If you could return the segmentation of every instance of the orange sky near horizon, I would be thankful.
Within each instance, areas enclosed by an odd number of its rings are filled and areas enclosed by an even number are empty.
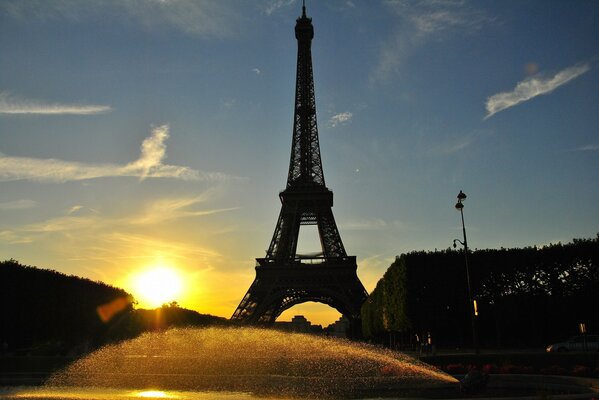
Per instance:
[[[233,307],[223,307],[212,298],[224,294],[232,296],[239,292],[239,288],[214,288],[210,281],[203,280],[209,273],[196,273],[190,272],[178,266],[176,267],[165,262],[158,262],[143,268],[135,269],[122,280],[117,285],[133,295],[135,299],[137,308],[154,308],[175,301],[182,307],[213,315],[229,318],[237,305]],[[304,315],[311,323],[325,327],[338,320],[342,316],[338,311],[324,304],[312,302],[306,302],[295,306],[283,312],[277,321],[290,321],[295,315]]]

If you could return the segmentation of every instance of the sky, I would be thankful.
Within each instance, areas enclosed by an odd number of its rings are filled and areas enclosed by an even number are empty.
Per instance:
[[[104,0],[2,0],[0,8],[0,257],[120,286],[134,293],[141,275],[155,267],[175,271],[182,281],[175,301],[200,312],[230,317],[255,277],[255,258],[265,256],[281,206],[277,194],[285,187],[291,146],[296,59],[295,20],[302,12],[298,0]],[[336,196],[333,210],[347,253],[358,257],[358,275],[369,292],[397,255],[417,250],[447,249],[461,234],[461,219],[454,207],[459,190],[466,192],[464,215],[470,248],[523,247],[597,237],[599,222],[599,1],[507,0],[503,1],[431,0],[308,0],[306,6],[315,28],[312,50],[319,134],[326,183]],[[323,304],[307,303],[284,312],[281,321],[302,313],[315,323],[331,324],[340,314]],[[300,232],[300,251],[317,251],[315,230],[305,227]]]

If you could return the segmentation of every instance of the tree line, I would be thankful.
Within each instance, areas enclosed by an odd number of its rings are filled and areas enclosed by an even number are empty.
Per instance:
[[[595,239],[575,239],[570,243],[507,249],[493,249],[469,251],[470,277],[473,296],[477,303],[478,314],[475,318],[480,345],[490,347],[543,347],[552,342],[563,340],[578,333],[580,324],[584,324],[588,333],[599,332],[599,233]],[[427,342],[430,335],[432,344],[443,347],[462,347],[472,345],[472,335],[465,263],[463,251],[447,250],[427,252],[421,251],[399,255],[379,281],[362,308],[362,331],[367,339],[392,345],[411,346]]]
[[[71,276],[51,270],[22,265],[17,260],[0,261],[0,354],[50,354],[77,355],[94,349],[104,344],[134,337],[146,331],[164,329],[173,326],[201,326],[228,323],[224,318],[201,314],[182,308],[175,302],[163,306],[154,310],[136,309],[133,297],[123,289],[75,276]]]

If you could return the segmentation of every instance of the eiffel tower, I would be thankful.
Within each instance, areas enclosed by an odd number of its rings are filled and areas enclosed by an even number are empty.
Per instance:
[[[311,44],[314,34],[312,20],[306,16],[306,9],[303,3],[301,17],[296,20],[295,33],[298,45],[294,123],[290,163],[286,188],[279,195],[282,206],[272,240],[264,258],[257,258],[256,277],[231,319],[242,323],[259,324],[273,323],[283,311],[297,304],[309,301],[324,303],[334,308],[350,320],[350,328],[355,335],[359,331],[360,309],[368,295],[356,274],[356,257],[347,255],[338,231],[331,208],[333,204],[333,193],[326,187],[321,160],[316,116],[315,97],[311,52]],[[296,254],[300,225],[317,225],[322,252],[316,255],[304,256]]]

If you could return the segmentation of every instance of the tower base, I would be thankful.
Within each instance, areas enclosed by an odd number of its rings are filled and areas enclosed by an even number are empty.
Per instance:
[[[350,328],[353,336],[359,335],[361,305],[368,296],[357,275],[356,257],[351,256],[336,258],[327,258],[297,259],[291,262],[281,262],[277,260],[262,258],[257,259],[256,277],[231,319],[235,321],[251,324],[272,324],[283,311],[297,304],[310,301],[324,303],[335,309],[350,320]]]

